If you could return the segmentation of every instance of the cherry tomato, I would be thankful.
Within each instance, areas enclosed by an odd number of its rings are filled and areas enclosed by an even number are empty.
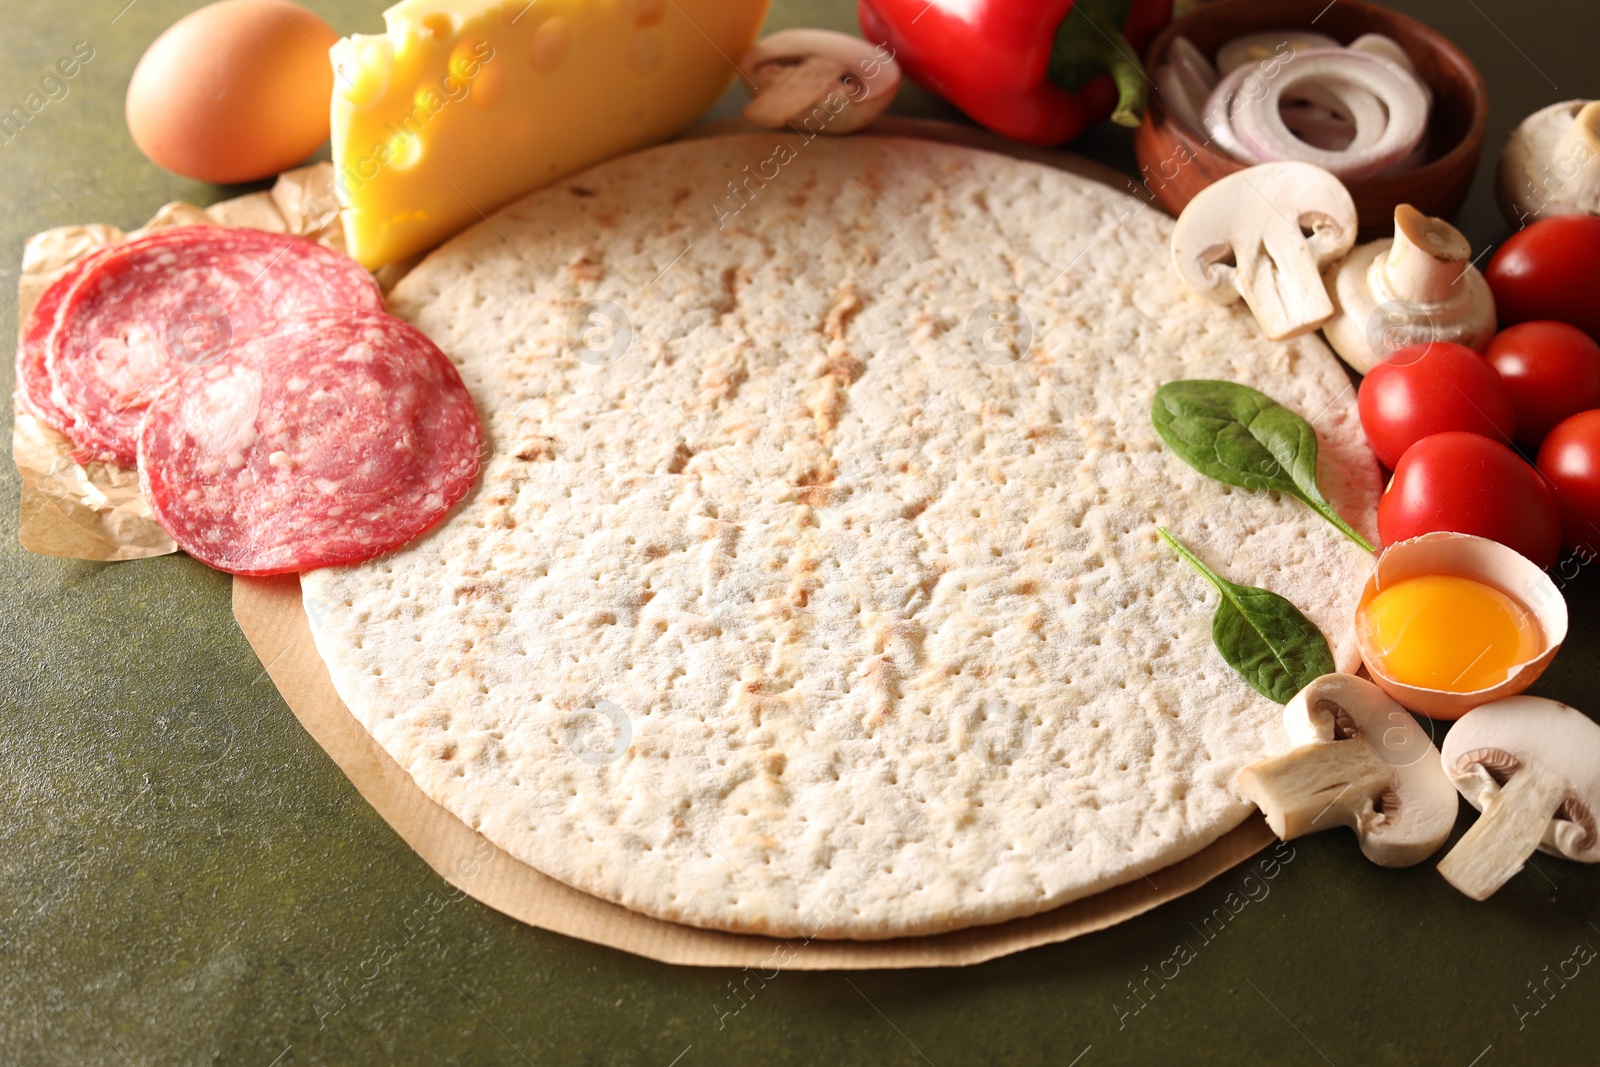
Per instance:
[[[1378,525],[1381,542],[1387,545],[1432,531],[1445,530],[1477,535],[1505,544],[1544,568],[1557,562],[1561,543],[1561,518],[1554,492],[1542,476],[1508,447],[1481,435],[1465,432],[1446,432],[1425,437],[1410,447],[1399,461],[1390,484],[1379,503]]]
[[[1510,237],[1493,256],[1485,273],[1495,300],[1497,317],[1502,326],[1535,320],[1554,320],[1573,324],[1600,341],[1600,251],[1600,216],[1568,215],[1538,220]]]
[[[1430,435],[1450,431],[1467,431],[1510,443],[1515,429],[1516,412],[1511,396],[1499,374],[1480,354],[1459,344],[1433,341],[1400,349],[1368,373],[1359,387],[1358,406],[1362,425],[1377,457],[1388,469],[1394,469],[1402,454],[1415,442]]]
[[[1552,321],[1534,321],[1512,326],[1500,332],[1490,343],[1484,355],[1503,378],[1516,410],[1516,439],[1532,451],[1553,427],[1572,414],[1600,407],[1600,345],[1575,326]]]
[[[1550,431],[1538,453],[1537,466],[1554,487],[1562,519],[1564,544],[1575,549],[1586,545],[1591,553],[1600,548],[1600,410],[1590,410],[1565,419]]]

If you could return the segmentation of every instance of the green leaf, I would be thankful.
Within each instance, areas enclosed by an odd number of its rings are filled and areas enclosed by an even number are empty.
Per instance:
[[[1286,704],[1313,679],[1337,671],[1326,637],[1289,600],[1267,590],[1234,584],[1211,570],[1164,528],[1157,529],[1160,536],[1219,592],[1221,600],[1213,618],[1213,642],[1225,661],[1236,670],[1253,689],[1280,704]]]
[[[1303,501],[1366,551],[1377,550],[1335,512],[1320,491],[1316,480],[1318,444],[1314,429],[1304,419],[1259,391],[1231,381],[1185,380],[1165,384],[1158,389],[1152,401],[1152,420],[1159,435],[1185,462],[1207,476],[1245,489],[1278,491]]]

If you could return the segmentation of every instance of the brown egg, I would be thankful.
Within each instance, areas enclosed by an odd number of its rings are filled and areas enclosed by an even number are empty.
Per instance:
[[[1568,614],[1564,597],[1549,576],[1527,558],[1497,542],[1466,534],[1438,530],[1385,547],[1363,589],[1356,611],[1356,628],[1361,655],[1372,680],[1394,700],[1409,709],[1435,719],[1455,720],[1484,703],[1520,694],[1536,680],[1552,660],[1567,636]],[[1386,653],[1369,624],[1370,613],[1380,593],[1410,579],[1440,575],[1468,579],[1497,591],[1507,599],[1536,636],[1529,655],[1481,688],[1467,690],[1434,688],[1398,678],[1391,672]],[[1411,616],[1404,629],[1409,638],[1474,654],[1465,637],[1466,623],[1452,619],[1447,628],[1424,625],[1422,616]],[[1475,654],[1481,656],[1491,650],[1481,646]]]
[[[340,36],[316,14],[287,0],[222,0],[187,15],[167,29],[146,51],[131,78],[126,101],[126,121],[136,145],[156,164],[183,176],[216,183],[236,183],[269,177],[304,160],[328,138],[333,72],[327,50]]]

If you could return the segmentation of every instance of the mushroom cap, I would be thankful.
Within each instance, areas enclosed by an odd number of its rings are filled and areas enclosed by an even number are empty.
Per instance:
[[[1377,801],[1356,809],[1354,827],[1369,858],[1392,866],[1418,862],[1441,847],[1454,825],[1459,803],[1450,780],[1443,773],[1440,754],[1427,732],[1411,714],[1370,681],[1354,675],[1334,673],[1312,680],[1283,710],[1284,727],[1297,748],[1359,737],[1391,772],[1390,787]]]
[[[1576,201],[1570,190],[1573,162],[1556,160],[1557,146],[1589,101],[1584,99],[1574,99],[1550,105],[1531,114],[1511,131],[1499,157],[1496,175],[1496,194],[1504,216],[1514,225],[1519,226],[1536,219],[1566,214],[1589,214],[1594,209]]]
[[[1536,766],[1566,784],[1566,796],[1547,827],[1539,847],[1544,851],[1585,862],[1600,862],[1600,830],[1595,821],[1600,809],[1600,725],[1567,705],[1540,697],[1516,696],[1485,703],[1464,715],[1450,730],[1442,749],[1444,771],[1456,788],[1476,809],[1483,810],[1508,778],[1526,766]]]
[[[1450,277],[1441,300],[1419,299],[1416,292],[1398,292],[1390,263],[1395,238],[1385,238],[1358,246],[1323,276],[1337,313],[1321,327],[1326,340],[1346,363],[1363,375],[1402,348],[1430,341],[1449,341],[1481,352],[1497,330],[1492,292],[1480,271],[1468,262],[1471,253],[1462,234],[1441,220],[1427,219],[1405,204],[1396,210],[1397,231],[1407,211],[1437,236],[1437,243],[1428,242],[1424,254],[1439,263],[1439,274]],[[1400,277],[1402,283],[1418,281],[1411,277]],[[1413,268],[1420,256],[1411,256]]]
[[[1296,746],[1362,737],[1385,764],[1420,780],[1435,781],[1430,760],[1437,766],[1440,755],[1427,731],[1402,706],[1371,681],[1353,674],[1331,673],[1312,680],[1283,710],[1284,727]]]
[[[1357,211],[1350,193],[1335,176],[1312,164],[1287,160],[1249,167],[1222,178],[1198,193],[1183,210],[1173,231],[1172,254],[1178,275],[1192,291],[1213,302],[1227,304],[1243,295],[1270,339],[1280,340],[1314,330],[1334,314],[1321,277],[1321,269],[1353,248],[1357,231]]]
[[[1389,237],[1360,245],[1337,263],[1325,276],[1325,282],[1337,312],[1322,328],[1324,338],[1340,357],[1358,373],[1365,374],[1399,349],[1426,340],[1427,320],[1421,316],[1411,317],[1409,308],[1403,305],[1388,309],[1381,322],[1373,318],[1379,306],[1387,302],[1374,293],[1371,272],[1376,263],[1380,269],[1393,243]]]

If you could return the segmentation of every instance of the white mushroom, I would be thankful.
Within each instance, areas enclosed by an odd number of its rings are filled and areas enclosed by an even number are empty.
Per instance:
[[[1296,162],[1276,162],[1248,168],[1218,180],[1197,194],[1181,213],[1172,236],[1173,261],[1178,274],[1190,289],[1212,302],[1226,304],[1242,297],[1270,339],[1283,340],[1315,330],[1333,316],[1335,309],[1321,278],[1322,267],[1351,250],[1357,234],[1357,211],[1348,190],[1334,176],[1313,165]]]
[[[1505,218],[1518,227],[1539,218],[1569,214],[1600,214],[1600,101],[1572,100],[1547,107],[1528,117],[1511,133],[1500,157],[1497,175],[1497,195]]]
[[[1348,826],[1356,832],[1362,852],[1374,863],[1395,868],[1420,863],[1444,844],[1455,822],[1459,800],[1441,768],[1440,753],[1414,718],[1373,684],[1354,675],[1328,674],[1313,681],[1284,708],[1284,724],[1296,746],[1289,753],[1253,764],[1239,773],[1240,788],[1262,811],[1270,828],[1283,840],[1337,826]]]
[[[1439,864],[1439,871],[1451,884],[1473,899],[1484,900],[1519,871],[1536,848],[1580,862],[1600,863],[1600,831],[1595,820],[1600,808],[1600,725],[1572,708],[1545,698],[1519,696],[1492,701],[1468,712],[1451,728],[1443,747],[1444,769],[1458,791],[1483,814]]]
[[[1338,312],[1323,327],[1324,337],[1348,364],[1363,375],[1402,347],[1432,341],[1450,341],[1482,352],[1496,331],[1496,317],[1492,293],[1480,272],[1470,263],[1471,249],[1465,237],[1445,220],[1425,216],[1404,203],[1395,210],[1395,237],[1363,244],[1336,265],[1325,280]]]
[[[844,134],[859,130],[881,115],[895,97],[902,75],[894,59],[860,38],[830,31],[799,29],[779,32],[761,39],[741,56],[738,66],[742,75],[756,88],[742,115],[754,125],[775,129],[796,124],[811,133]]]

